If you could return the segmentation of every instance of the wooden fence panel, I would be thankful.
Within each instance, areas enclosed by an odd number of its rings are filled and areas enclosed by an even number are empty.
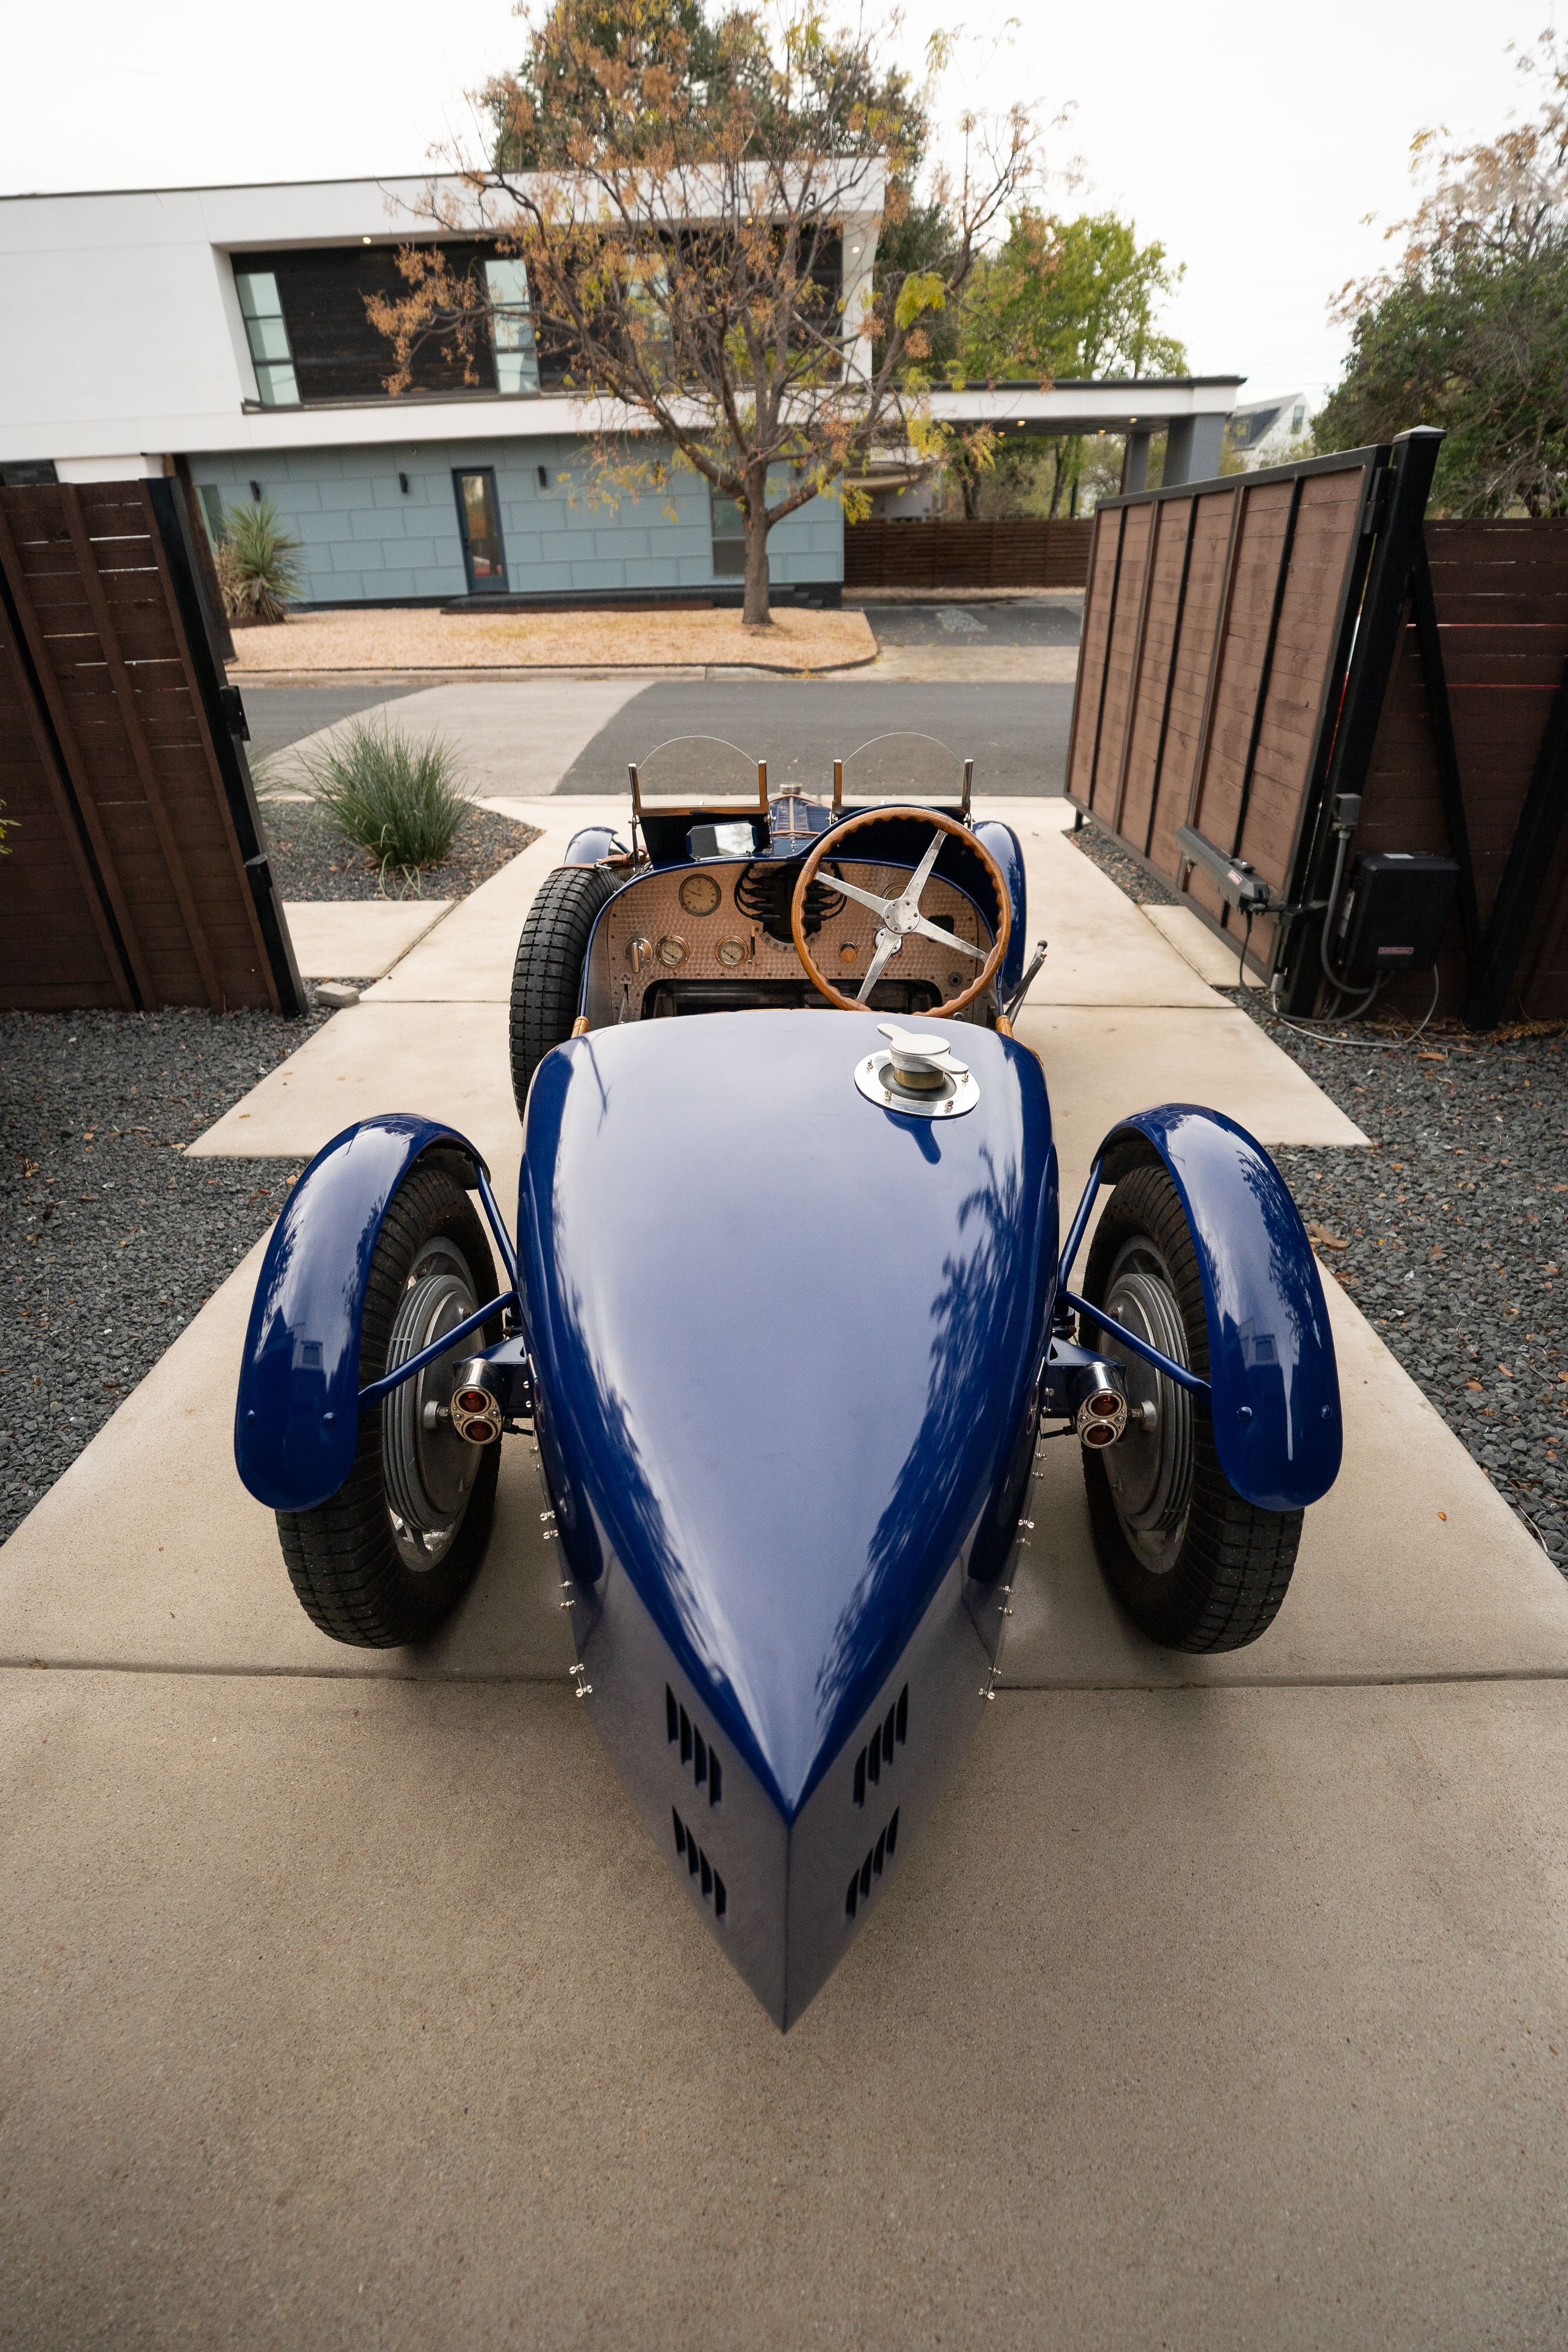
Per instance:
[[[1404,849],[1446,854],[1450,846],[1438,790],[1432,697],[1446,687],[1458,764],[1478,908],[1483,926],[1493,912],[1568,665],[1568,523],[1505,520],[1487,522],[1433,520],[1426,525],[1426,543],[1442,652],[1442,681],[1427,677],[1415,621],[1406,620],[1373,755],[1357,849]],[[1554,1019],[1568,1013],[1568,838],[1560,837],[1521,950],[1509,1013]],[[1440,966],[1442,1010],[1457,1011],[1466,999],[1469,975],[1458,926],[1451,924]],[[1391,1003],[1425,1009],[1423,982],[1416,976],[1388,992]]]
[[[59,782],[55,751],[28,673],[26,655],[6,611],[0,609],[0,798],[12,825],[0,874],[0,1002],[16,1009],[131,1008],[133,1002],[78,824]]]
[[[16,860],[0,865],[0,932],[11,944],[0,971],[0,998],[11,1003],[248,1005],[298,1009],[300,987],[260,847],[251,786],[219,717],[221,674],[201,631],[201,610],[188,582],[178,581],[171,535],[177,511],[155,508],[153,486],[140,481],[87,486],[47,485],[0,491],[0,566],[16,639],[5,668],[11,704],[0,717],[7,744],[32,743],[41,769],[31,792],[39,810],[52,805],[60,848],[47,887],[35,860],[28,903]],[[23,919],[26,902],[40,921],[52,888],[62,925],[58,948],[47,961]]]
[[[845,526],[845,586],[852,588],[897,587],[912,589],[1082,586],[1086,578],[1093,523],[1089,519],[964,520],[887,520],[879,519]]]

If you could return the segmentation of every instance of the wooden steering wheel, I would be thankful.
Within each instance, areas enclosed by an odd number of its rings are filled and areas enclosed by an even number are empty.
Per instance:
[[[859,1010],[869,1006],[873,989],[908,936],[915,933],[981,963],[981,971],[967,987],[922,1017],[949,1017],[970,1004],[991,982],[1005,959],[1011,930],[1010,901],[1005,878],[994,856],[968,828],[940,811],[910,805],[890,805],[863,810],[819,837],[804,862],[793,891],[790,908],[791,931],[798,954],[808,975],[825,998],[838,1009]],[[859,827],[892,818],[930,824],[936,828],[930,845],[899,898],[887,900],[835,877],[831,886],[879,917],[874,952],[856,999],[844,995],[827,980],[815,963],[807,943],[804,919],[807,892],[826,854],[839,857],[843,844]],[[980,858],[996,895],[1000,921],[988,956],[920,914],[919,900],[939,852],[944,833],[965,840]]]

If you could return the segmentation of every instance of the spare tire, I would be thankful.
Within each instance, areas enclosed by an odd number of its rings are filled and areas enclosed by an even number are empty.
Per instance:
[[[578,1012],[586,950],[596,917],[618,887],[613,877],[598,866],[557,867],[545,879],[524,922],[517,950],[510,1001],[510,1063],[515,1099],[521,1118],[534,1070],[544,1055],[570,1036]]]

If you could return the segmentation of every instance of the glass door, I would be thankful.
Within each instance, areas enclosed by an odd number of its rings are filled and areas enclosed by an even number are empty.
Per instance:
[[[494,467],[486,467],[455,471],[454,477],[469,588],[472,593],[506,592],[507,581]]]

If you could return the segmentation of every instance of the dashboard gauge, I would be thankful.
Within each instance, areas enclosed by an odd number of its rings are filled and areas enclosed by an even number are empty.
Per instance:
[[[680,884],[679,898],[684,909],[693,916],[705,917],[712,914],[721,902],[720,885],[713,875],[704,872],[696,872],[687,876]]]
[[[634,972],[640,971],[652,958],[653,953],[653,944],[646,937],[637,936],[629,940],[625,950],[627,962]]]
[[[747,960],[747,944],[743,940],[732,937],[722,940],[717,945],[716,951],[717,961],[724,966],[730,969],[737,967]]]
[[[662,965],[670,968],[677,966],[685,961],[687,953],[687,943],[679,935],[668,934],[660,939],[656,951],[658,959]]]

